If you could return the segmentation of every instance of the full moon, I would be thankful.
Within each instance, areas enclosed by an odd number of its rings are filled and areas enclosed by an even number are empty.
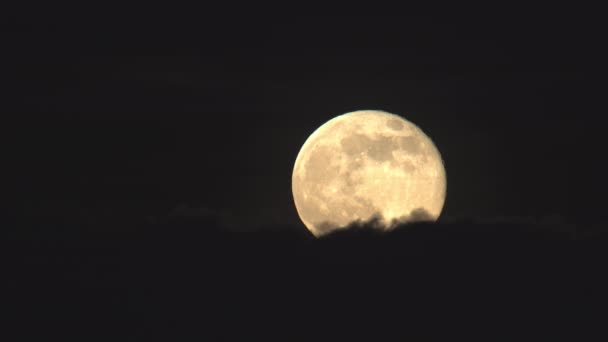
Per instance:
[[[446,174],[440,153],[430,138],[416,125],[395,114],[374,110],[361,110],[340,115],[328,121],[311,134],[301,148],[295,162],[292,177],[292,191],[298,215],[307,228],[318,237],[356,222],[378,219],[379,229],[389,230],[399,223],[437,220],[442,210],[446,195]]]

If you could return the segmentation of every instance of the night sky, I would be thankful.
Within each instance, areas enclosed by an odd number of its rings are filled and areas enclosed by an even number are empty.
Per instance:
[[[12,27],[10,75],[7,116],[16,122],[9,130],[9,145],[15,147],[8,157],[9,168],[14,171],[10,192],[18,208],[62,215],[131,215],[142,217],[163,215],[181,203],[225,213],[248,222],[299,224],[291,196],[290,179],[294,160],[303,142],[318,126],[337,115],[359,109],[378,109],[396,113],[417,124],[435,141],[444,159],[448,177],[448,195],[442,219],[505,216],[559,216],[579,218],[598,214],[597,170],[601,162],[596,117],[600,115],[590,69],[598,56],[593,49],[597,38],[593,20],[565,20],[559,16],[513,18],[506,16],[470,19],[418,17],[290,17],[177,20],[142,19],[131,23],[121,21],[101,26],[98,21],[25,23]]]
[[[337,115],[361,109],[376,109],[398,114],[419,126],[433,140],[443,157],[447,174],[447,198],[440,222],[536,222],[541,220],[584,227],[605,222],[606,177],[603,84],[600,80],[604,36],[596,15],[567,10],[537,14],[503,10],[439,16],[306,16],[221,12],[171,12],[157,9],[154,15],[91,11],[91,16],[69,14],[15,16],[2,27],[4,94],[2,98],[4,154],[3,158],[6,222],[20,233],[31,228],[49,237],[66,226],[85,232],[141,232],[142,225],[158,234],[172,217],[192,215],[219,220],[220,231],[305,231],[294,207],[291,191],[292,168],[301,145],[316,128]],[[137,262],[120,256],[107,257],[108,269]],[[242,271],[248,268],[234,259],[207,263],[222,270],[227,263]],[[212,249],[238,251],[236,245],[206,242]],[[242,257],[268,261],[251,249]],[[283,250],[268,239],[263,244],[274,251]],[[147,273],[133,281],[141,285],[151,275]],[[199,265],[190,258],[180,270]],[[186,242],[167,229],[169,239]],[[105,278],[103,271],[90,271],[93,277]],[[61,261],[52,265],[70,274]],[[420,284],[420,292],[429,295],[432,291]],[[186,277],[171,269],[172,277]],[[335,284],[347,283],[334,275]]]

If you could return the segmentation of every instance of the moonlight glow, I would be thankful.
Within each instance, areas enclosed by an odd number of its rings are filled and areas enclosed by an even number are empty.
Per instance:
[[[306,140],[297,157],[292,176],[292,190],[297,211],[304,224],[316,237],[359,220],[365,221],[379,214],[383,228],[388,229],[395,223],[437,219],[443,207],[446,193],[446,175],[440,154],[431,140],[415,125],[396,115],[385,112],[368,110],[348,113],[334,118],[322,125]]]

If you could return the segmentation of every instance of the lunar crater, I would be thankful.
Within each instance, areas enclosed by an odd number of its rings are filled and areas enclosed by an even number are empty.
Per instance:
[[[403,136],[405,137],[400,137],[398,138],[399,142],[399,145],[402,149],[408,153],[413,154],[418,154],[422,152],[423,148],[423,146],[417,138],[412,136]]]
[[[392,152],[400,148],[399,142],[395,140],[395,138],[391,136],[382,136],[371,138],[362,134],[353,134],[342,139],[341,142],[342,151],[347,155],[351,156],[358,155],[365,155],[377,161],[385,161],[393,159]]]
[[[389,119],[387,122],[387,127],[388,127],[393,130],[399,131],[399,130],[403,129],[404,126],[402,122],[396,119]]]

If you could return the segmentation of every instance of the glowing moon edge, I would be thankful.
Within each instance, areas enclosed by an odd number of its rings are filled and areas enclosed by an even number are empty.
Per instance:
[[[302,146],[295,161],[292,176],[292,192],[297,212],[304,225],[317,237],[348,226],[353,223],[379,219],[381,229],[388,230],[402,223],[437,220],[444,206],[447,190],[447,178],[442,158],[434,143],[418,126],[398,115],[378,110],[360,110],[336,116],[319,127],[310,135]]]

